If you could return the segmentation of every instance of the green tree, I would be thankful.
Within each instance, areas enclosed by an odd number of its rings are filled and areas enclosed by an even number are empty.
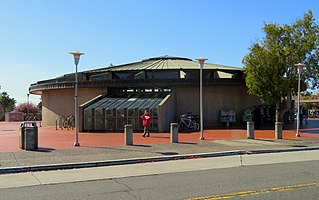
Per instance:
[[[10,97],[6,92],[2,92],[0,96],[0,105],[1,111],[0,120],[4,120],[4,115],[7,111],[8,112],[12,111],[15,107],[16,100],[14,98],[10,98]]]
[[[319,98],[319,94],[314,94],[307,92],[305,93],[301,96],[302,101],[303,100],[318,100]],[[306,109],[310,109],[317,108],[319,105],[319,103],[304,103],[303,105]]]
[[[305,63],[307,69],[302,73],[301,80],[301,90],[303,91],[307,89],[306,80],[314,88],[318,87],[319,79],[319,69],[318,65],[319,59],[319,28],[313,16],[312,11],[308,11],[303,18],[298,20],[292,25],[265,24],[263,28],[265,35],[262,39],[256,42],[249,48],[250,52],[243,58],[244,72],[246,75],[246,83],[249,93],[259,96],[265,102],[271,104],[276,105],[276,121],[282,121],[283,116],[286,111],[290,110],[291,106],[291,97],[297,93],[297,85],[298,81],[297,70],[294,64],[299,63]]]

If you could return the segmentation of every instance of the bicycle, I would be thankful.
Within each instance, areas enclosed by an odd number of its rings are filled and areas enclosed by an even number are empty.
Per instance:
[[[189,114],[192,118],[193,116],[193,118],[199,125],[199,129],[201,124],[200,120],[200,116],[199,115],[195,115]],[[204,118],[203,120],[203,129],[206,129],[207,125],[207,122]]]
[[[200,126],[198,122],[196,121],[196,117],[193,115],[187,114],[183,114],[185,115],[181,115],[180,118],[179,127],[179,131],[182,132],[185,128],[185,127],[193,131],[198,131],[200,128]]]
[[[72,131],[74,126],[75,128],[75,121],[74,116],[68,116],[63,122],[63,126],[65,129],[66,127],[68,131],[70,127],[71,129],[72,127]]]

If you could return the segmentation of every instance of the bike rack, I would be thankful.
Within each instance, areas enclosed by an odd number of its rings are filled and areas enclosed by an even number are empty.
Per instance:
[[[68,131],[69,130],[70,126],[73,131],[74,123],[74,116],[69,116],[64,120],[63,124],[65,129],[66,127]]]
[[[74,116],[67,116],[69,117],[62,116],[58,116],[56,119],[55,124],[56,122],[56,129],[57,131],[59,127],[62,131],[64,127],[65,128],[68,130],[71,128],[73,131],[74,126]]]
[[[60,129],[61,128],[62,131],[63,129],[63,123],[66,118],[64,117],[66,116],[58,116],[56,119],[56,130],[58,130],[58,124]]]
[[[28,115],[28,116],[25,117],[25,121],[32,121],[29,119],[32,119],[32,117]]]

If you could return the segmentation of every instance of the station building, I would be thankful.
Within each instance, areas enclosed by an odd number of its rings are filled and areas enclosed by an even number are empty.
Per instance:
[[[200,76],[199,63],[188,58],[165,56],[145,59],[141,61],[125,64],[78,72],[78,97],[80,108],[79,120],[80,126],[80,131],[122,131],[125,124],[132,124],[135,130],[142,130],[140,117],[145,109],[149,109],[152,116],[151,129],[159,132],[168,131],[170,123],[179,121],[179,116],[185,113],[199,114],[199,92]],[[222,126],[221,114],[228,110],[232,111],[235,125],[242,123],[242,113],[248,107],[261,104],[259,98],[248,94],[244,76],[242,68],[205,63],[203,70],[203,116],[209,126]],[[29,87],[30,93],[41,95],[42,99],[42,115],[43,125],[54,127],[58,116],[74,116],[74,96],[75,74],[71,73],[56,78],[36,82]]]

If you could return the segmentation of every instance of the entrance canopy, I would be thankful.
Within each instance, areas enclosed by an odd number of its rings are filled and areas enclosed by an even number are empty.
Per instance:
[[[141,130],[143,129],[141,120],[140,116],[144,113],[145,109],[148,109],[152,118],[150,129],[154,130],[158,130],[158,105],[162,102],[166,95],[162,94],[145,93],[141,94],[125,94],[111,95],[98,99],[94,102],[89,105],[83,107],[83,131],[110,131],[123,130],[125,124],[132,124],[134,130]]]

